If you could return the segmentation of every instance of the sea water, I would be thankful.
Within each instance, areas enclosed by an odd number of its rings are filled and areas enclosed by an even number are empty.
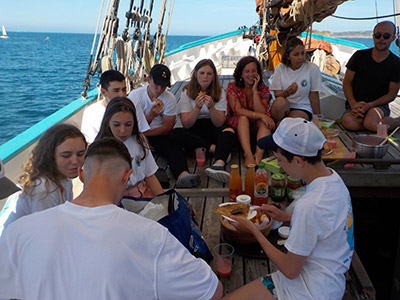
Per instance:
[[[9,39],[0,39],[0,145],[12,138],[79,97],[83,89],[82,84],[85,78],[93,40],[93,34],[44,33],[8,32]],[[187,43],[203,38],[205,36],[168,36],[166,47],[167,52]],[[96,80],[91,84],[91,88],[95,87]]]

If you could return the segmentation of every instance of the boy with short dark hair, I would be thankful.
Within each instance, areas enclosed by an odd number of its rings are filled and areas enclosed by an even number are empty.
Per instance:
[[[259,140],[257,145],[261,148],[273,150],[279,164],[289,176],[303,180],[307,185],[305,194],[297,200],[292,215],[280,210],[272,205],[263,205],[260,210],[278,221],[290,221],[290,233],[285,245],[287,253],[282,252],[271,244],[252,222],[246,219],[232,216],[237,222],[233,226],[249,230],[254,235],[273,264],[277,267],[278,271],[247,284],[230,295],[225,299],[264,299],[295,300],[305,299],[324,300],[337,300],[342,299],[345,289],[346,282],[344,273],[349,269],[354,249],[353,222],[351,199],[348,191],[342,180],[334,170],[327,168],[321,159],[321,151],[326,140],[322,133],[315,124],[301,118],[285,118],[280,124],[275,133]]]
[[[105,111],[107,105],[111,99],[118,96],[123,97],[127,97],[127,89],[124,75],[118,71],[114,70],[108,70],[103,72],[100,79],[101,93],[105,99],[101,101],[96,102],[85,108],[82,119],[81,130],[85,137],[88,143],[93,142],[99,131],[100,127]],[[138,120],[139,130],[143,132],[147,131],[149,128],[142,110],[141,108],[136,106],[136,115]]]
[[[83,192],[72,201],[22,218],[7,227],[0,239],[0,297],[7,299],[13,298],[24,299],[56,299],[60,300],[75,299],[180,299],[184,300],[193,299],[216,300],[222,297],[222,284],[204,260],[194,257],[167,229],[158,223],[122,209],[117,206],[125,191],[131,172],[131,156],[122,142],[113,138],[98,139],[90,145],[87,151],[83,168],[79,172],[79,177],[84,183]]]

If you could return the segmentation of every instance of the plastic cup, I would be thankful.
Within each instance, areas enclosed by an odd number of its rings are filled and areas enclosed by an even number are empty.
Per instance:
[[[331,149],[336,148],[336,144],[337,144],[336,140],[330,139],[328,139],[327,142],[327,144]]]
[[[387,133],[389,126],[388,124],[378,124],[377,127],[377,136],[385,138],[387,135]]]
[[[205,165],[206,155],[206,149],[204,148],[197,148],[195,149],[196,157],[196,161],[198,166],[203,166]]]
[[[234,250],[233,246],[229,244],[225,243],[221,243],[216,245],[213,250],[214,256],[216,262],[217,270],[218,274],[222,277],[226,277],[230,275],[231,273],[232,265],[232,261]]]
[[[349,158],[353,159],[356,158],[356,148],[352,147],[351,147],[347,150],[349,151],[345,156],[345,158]],[[352,167],[355,165],[353,164],[345,164],[344,167],[347,168]]]

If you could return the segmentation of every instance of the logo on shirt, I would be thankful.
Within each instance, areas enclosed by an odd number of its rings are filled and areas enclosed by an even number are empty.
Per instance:
[[[346,232],[347,242],[350,248],[350,250],[354,250],[354,229],[353,218],[353,214],[351,204],[350,205],[350,209],[348,215],[348,220],[346,228]]]
[[[301,82],[301,86],[304,87],[306,87],[308,85],[308,81],[305,79]]]
[[[142,166],[141,165],[141,162],[142,160],[140,156],[138,155],[136,155],[135,158],[135,162],[138,167]]]

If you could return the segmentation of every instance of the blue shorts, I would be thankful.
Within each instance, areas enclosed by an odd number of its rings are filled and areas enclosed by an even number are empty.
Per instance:
[[[274,297],[278,300],[279,300],[277,296],[275,286],[273,281],[271,275],[267,275],[263,277],[258,278],[262,281],[262,282],[264,285]]]

